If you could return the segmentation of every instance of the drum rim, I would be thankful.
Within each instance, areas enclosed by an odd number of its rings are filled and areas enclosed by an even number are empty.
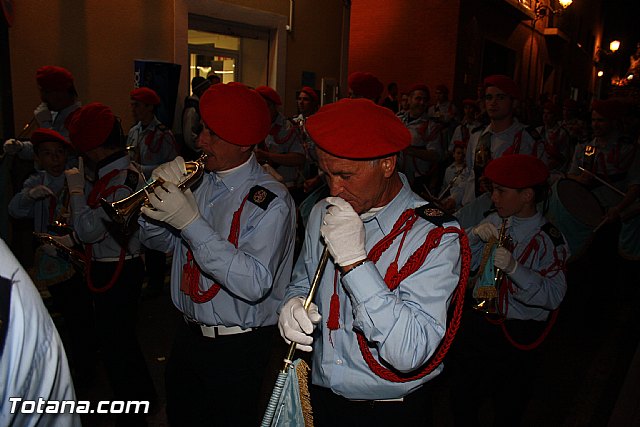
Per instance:
[[[595,227],[600,224],[605,215],[605,210],[599,201],[586,185],[569,178],[564,178],[556,181],[556,195],[559,201],[568,213],[570,213],[575,219],[584,224],[591,227]],[[598,217],[592,216],[588,218],[583,214],[584,210],[577,211],[574,206],[567,206],[561,196],[561,187],[566,187],[568,184],[574,188],[580,188],[586,198],[585,197],[584,202],[579,205],[583,207],[591,200],[591,206],[587,207],[597,209]]]

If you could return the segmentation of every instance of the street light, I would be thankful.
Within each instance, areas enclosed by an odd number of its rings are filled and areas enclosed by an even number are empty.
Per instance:
[[[610,43],[609,47],[611,52],[615,53],[619,48],[620,46],[620,41],[618,40],[614,40]]]

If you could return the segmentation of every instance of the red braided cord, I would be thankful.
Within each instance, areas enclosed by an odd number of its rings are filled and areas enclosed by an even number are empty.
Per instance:
[[[118,262],[116,269],[108,283],[104,286],[99,288],[95,286],[91,277],[93,258],[93,251],[92,244],[86,244],[85,249],[84,261],[86,266],[85,275],[87,283],[87,287],[94,293],[103,293],[111,289],[119,278],[122,271],[125,258],[126,248],[121,246]],[[112,195],[119,189],[124,188],[130,191],[131,189],[124,185],[117,185],[107,188],[105,188],[112,178],[120,173],[121,169],[114,169],[100,179],[88,197],[87,203],[91,209],[95,209],[100,206],[99,202],[100,198],[106,198]],[[104,184],[100,185],[101,181]]]
[[[453,298],[454,310],[452,318],[441,342],[428,363],[421,369],[408,373],[398,373],[384,367],[373,356],[369,348],[365,337],[361,332],[356,331],[359,346],[363,357],[370,369],[381,378],[394,382],[408,382],[422,378],[432,372],[436,367],[440,365],[453,341],[459,327],[462,314],[465,290],[470,271],[471,253],[466,234],[461,230],[455,227],[438,227],[429,233],[424,244],[413,254],[409,258],[406,263],[397,274],[392,276],[387,284],[390,290],[397,288],[402,280],[415,272],[423,263],[430,251],[439,245],[442,236],[446,233],[455,233],[460,236],[461,258],[461,274]],[[369,259],[376,263],[380,256],[393,240],[390,234],[375,245],[369,253]],[[409,209],[402,214],[396,225],[411,221],[411,225],[417,220],[417,216],[409,220],[405,219],[414,215],[414,209]],[[378,246],[386,248],[381,250]],[[392,237],[398,236],[399,232]]]
[[[215,297],[221,288],[219,284],[215,282],[213,284],[210,288],[203,292],[199,287],[199,280],[200,274],[197,274],[194,279],[189,282],[189,295],[193,302],[198,303],[204,303],[209,301]],[[248,197],[248,193],[244,198],[239,208],[234,213],[229,233],[228,240],[231,243],[237,248],[238,244],[240,228],[240,217],[246,201]]]

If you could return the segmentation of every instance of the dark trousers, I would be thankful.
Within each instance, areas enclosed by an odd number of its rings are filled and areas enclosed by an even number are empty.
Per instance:
[[[62,336],[68,335],[68,345],[66,346],[76,386],[86,384],[93,379],[97,355],[96,350],[94,317],[91,294],[83,280],[81,275],[77,273],[66,281],[49,286],[48,289],[52,296],[55,309],[62,314],[64,321],[64,330]]]
[[[349,400],[334,393],[329,389],[310,384],[310,393],[312,402],[314,425],[318,427],[340,427],[411,426],[432,426],[431,388],[429,382],[419,389],[404,397],[403,402],[357,401]]]
[[[493,426],[519,426],[530,399],[534,380],[541,361],[541,347],[528,351],[519,350],[507,341],[500,326],[489,323],[482,314],[469,310],[463,314],[462,326],[459,331],[445,365],[452,377],[451,401],[455,426],[479,426],[479,408],[489,400],[493,411]],[[544,322],[516,320],[506,320],[506,326],[511,336],[519,343],[531,343],[540,335],[545,326]]]
[[[145,267],[148,280],[148,288],[152,288],[156,290],[161,290],[164,284],[166,268],[166,255],[164,252],[151,249],[145,247]]]
[[[174,427],[223,426],[258,426],[264,412],[258,403],[262,400],[260,393],[265,373],[265,369],[270,357],[272,338],[276,327],[259,328],[250,332],[213,338],[204,337],[198,332],[198,328],[180,321],[166,371],[167,413],[170,425]]]
[[[120,276],[111,289],[101,293],[93,293],[96,323],[99,343],[104,363],[115,400],[149,400],[153,406],[156,397],[155,388],[138,341],[136,329],[138,304],[144,275],[144,266],[140,257],[125,261]],[[109,282],[117,266],[117,262],[93,262],[92,267],[92,275],[94,286],[101,288]],[[118,425],[143,425],[143,415],[118,415],[117,420]]]

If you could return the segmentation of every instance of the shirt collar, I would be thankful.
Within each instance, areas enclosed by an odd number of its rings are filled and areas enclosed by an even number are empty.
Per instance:
[[[409,187],[408,179],[400,172],[399,175],[403,185],[398,194],[382,209],[370,217],[363,221],[366,224],[371,223],[375,221],[382,232],[386,235],[390,233],[397,220],[407,207],[411,205],[410,201],[412,193]]]
[[[257,169],[261,167],[255,158],[255,155],[252,153],[249,159],[244,163],[230,170],[224,172],[223,176],[220,176],[214,172],[210,173],[211,178],[216,182],[222,183],[229,191],[233,191],[245,183],[252,175],[256,173]]]
[[[508,128],[500,132],[494,132],[492,129],[491,124],[488,125],[483,132],[483,135],[489,132],[495,135],[502,135],[512,133],[514,133],[522,128],[522,125],[517,118],[516,119],[514,116],[512,125]]]

